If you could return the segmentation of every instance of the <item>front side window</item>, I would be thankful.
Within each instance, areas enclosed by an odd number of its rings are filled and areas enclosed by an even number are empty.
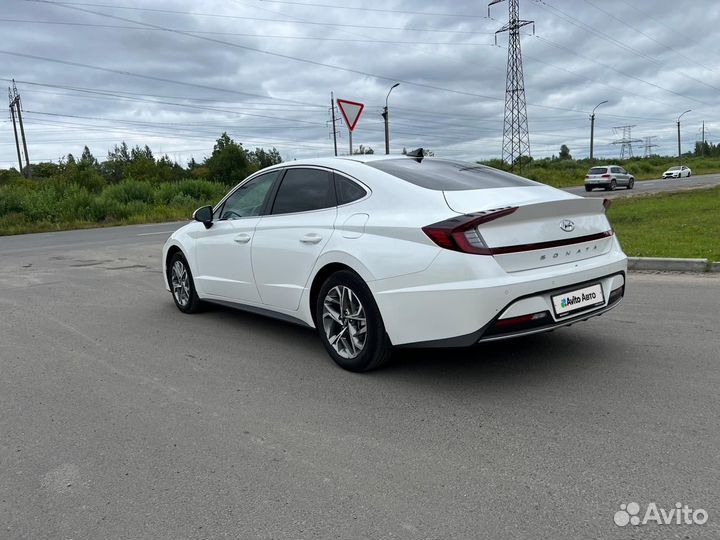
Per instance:
[[[268,194],[270,189],[280,173],[280,171],[273,171],[254,178],[241,186],[227,198],[223,205],[218,210],[219,220],[229,220],[247,217],[259,216],[262,211]]]
[[[280,214],[302,212],[337,206],[332,174],[327,170],[304,168],[290,168],[286,173],[278,190],[272,209],[272,214]]]

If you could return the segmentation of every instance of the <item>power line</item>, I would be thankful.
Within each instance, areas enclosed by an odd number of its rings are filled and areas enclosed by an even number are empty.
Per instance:
[[[679,56],[690,62],[700,66],[709,71],[718,71],[708,67],[687,56],[671,46],[664,43],[634,26],[630,24],[626,21],[603,9],[589,0],[585,0],[586,3],[605,14],[614,20],[633,30],[639,34],[666,49],[676,53]],[[717,88],[707,84],[703,81],[694,78],[685,74],[684,75],[711,88],[718,90]]]
[[[257,0],[264,3],[292,5],[307,7],[328,8],[335,9],[352,10],[366,12],[375,12],[401,14],[453,17],[466,18],[481,18],[485,19],[490,17],[475,14],[461,13],[444,13],[430,12],[414,11],[395,9],[387,9],[366,7],[344,6],[306,2],[302,2],[286,0]]]
[[[321,36],[299,36],[230,32],[207,31],[191,29],[175,29],[171,30],[178,31],[191,32],[195,34],[241,37],[253,37],[275,39],[304,40],[311,41],[324,41],[358,43],[395,44],[404,45],[444,45],[483,46],[492,46],[492,43],[462,42],[403,41],[383,39],[357,39],[337,38]],[[109,29],[135,30],[146,31],[166,31],[161,29],[124,25],[83,23],[70,21],[43,21],[22,19],[0,18],[0,22],[6,22],[30,24],[55,25]],[[479,35],[492,35],[492,33],[482,33]]]
[[[277,22],[284,23],[289,21],[278,19],[273,19],[223,14],[175,10],[152,8],[148,8],[133,6],[124,6],[111,4],[80,2],[61,2],[38,0],[23,0],[29,2],[33,2],[50,3],[58,5],[62,5],[69,8],[74,6],[95,7],[168,14],[174,14],[220,18],[246,20],[262,22]],[[427,28],[397,27],[392,27],[372,25],[363,25],[310,21],[305,21],[302,24],[321,26],[371,29],[439,33],[462,34],[479,34],[474,31],[450,30]]]

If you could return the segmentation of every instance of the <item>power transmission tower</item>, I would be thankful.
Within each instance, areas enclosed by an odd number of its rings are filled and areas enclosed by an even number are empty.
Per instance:
[[[25,170],[25,174],[29,179],[31,176],[31,172],[24,128],[22,117],[21,99],[16,86],[14,79],[12,81],[12,88],[8,88],[11,115],[13,123],[18,154],[18,158],[21,174],[23,170],[22,160],[20,154],[20,150],[17,135],[17,130],[15,122],[15,117],[17,116],[19,124],[26,165]]]
[[[642,142],[642,139],[632,139],[632,129],[636,125],[629,125],[625,126],[621,126],[613,127],[613,133],[618,134],[622,129],[622,138],[611,143],[615,145],[619,144],[622,145],[620,159],[624,159],[633,157],[632,144]]]
[[[644,157],[646,158],[651,157],[652,153],[652,148],[656,147],[659,145],[653,143],[653,140],[658,137],[656,136],[646,136],[645,138],[644,151]]]
[[[519,15],[519,0],[508,0],[509,18],[508,23],[495,32],[495,41],[497,45],[497,34],[507,31],[509,36],[506,83],[502,158],[515,170],[515,163],[521,169],[523,155],[530,156],[530,151],[526,99],[525,95],[520,38],[520,28],[532,24],[534,33],[535,28],[534,21],[520,20]],[[493,0],[488,5],[488,17],[490,12],[490,6],[506,0]]]

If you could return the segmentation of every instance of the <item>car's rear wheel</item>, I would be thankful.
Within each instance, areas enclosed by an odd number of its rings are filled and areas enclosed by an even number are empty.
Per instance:
[[[201,306],[201,301],[196,292],[192,275],[190,268],[185,257],[179,252],[174,254],[168,267],[168,282],[169,282],[174,301],[179,310],[185,313],[193,313],[198,311]]]
[[[634,178],[630,178],[629,183],[628,181],[627,189],[632,190],[634,186]]]
[[[617,183],[615,179],[611,180],[609,189],[612,191],[615,191],[617,187]]]
[[[321,340],[328,353],[339,366],[350,371],[359,372],[369,371],[381,366],[389,360],[392,350],[380,313],[369,289],[359,276],[350,271],[343,270],[331,275],[321,287],[316,303],[316,323]]]
[[[592,187],[586,185],[585,187],[585,191],[588,192],[592,191]]]

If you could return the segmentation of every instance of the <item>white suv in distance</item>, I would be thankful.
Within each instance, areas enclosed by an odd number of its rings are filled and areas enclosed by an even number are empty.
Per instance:
[[[664,179],[671,178],[675,178],[690,177],[692,173],[690,168],[686,166],[673,166],[663,173],[662,178]]]
[[[595,188],[602,188],[613,191],[619,186],[623,186],[627,189],[633,189],[635,180],[633,176],[618,165],[607,165],[603,166],[597,166],[590,169],[585,177],[585,190],[588,192]]]

